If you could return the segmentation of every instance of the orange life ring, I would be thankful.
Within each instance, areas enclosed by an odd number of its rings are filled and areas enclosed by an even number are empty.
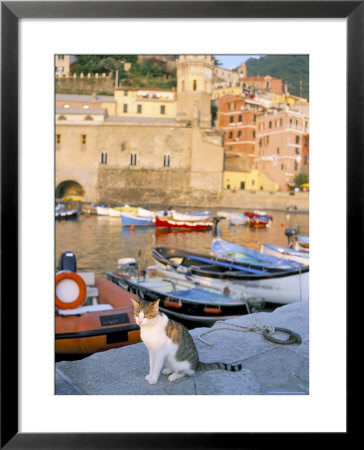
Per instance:
[[[64,309],[71,309],[76,308],[81,305],[84,301],[86,297],[86,291],[87,291],[85,282],[81,276],[74,272],[68,271],[61,271],[56,274],[55,281],[55,303],[57,308]],[[57,285],[64,280],[71,280],[77,284],[78,288],[78,293],[77,297],[68,301],[63,300],[57,296]]]

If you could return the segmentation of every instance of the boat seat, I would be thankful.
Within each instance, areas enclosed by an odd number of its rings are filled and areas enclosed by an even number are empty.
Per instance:
[[[92,272],[77,272],[77,273],[84,281],[87,287],[88,286],[94,286],[95,284],[95,274]]]
[[[58,312],[59,315],[78,315],[86,313],[90,313],[94,312],[105,311],[115,309],[109,304],[98,304],[96,305],[87,305],[72,309],[64,309],[66,310],[59,309]]]

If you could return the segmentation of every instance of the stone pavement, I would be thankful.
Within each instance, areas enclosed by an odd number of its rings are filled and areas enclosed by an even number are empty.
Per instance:
[[[239,372],[230,372],[218,370],[197,373],[191,377],[186,377],[174,382],[168,381],[167,377],[161,374],[157,384],[149,385],[143,377],[149,372],[148,353],[144,343],[136,344],[95,354],[78,361],[64,361],[56,363],[56,395],[251,395],[303,395],[309,394],[309,307],[308,302],[298,302],[277,308],[274,312],[261,312],[243,316],[215,324],[212,328],[197,328],[190,331],[195,341],[202,362],[219,361],[229,363],[243,363],[243,369]],[[260,332],[246,331],[231,324],[244,327],[261,326],[273,326],[288,329],[300,335],[302,344],[282,345],[267,341]],[[274,337],[284,340],[288,338],[287,334],[276,331]],[[210,344],[208,345],[199,339],[200,334],[202,340]]]

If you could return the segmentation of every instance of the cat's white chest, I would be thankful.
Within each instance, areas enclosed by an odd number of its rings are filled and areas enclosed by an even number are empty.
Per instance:
[[[141,327],[141,337],[148,349],[152,350],[156,350],[166,345],[166,337],[162,330],[165,326],[164,321],[160,321],[160,322],[153,326],[149,326]]]

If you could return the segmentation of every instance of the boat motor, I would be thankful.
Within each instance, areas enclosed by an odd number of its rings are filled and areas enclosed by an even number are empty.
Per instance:
[[[214,223],[213,234],[214,238],[216,238],[220,237],[219,222],[224,218],[222,217],[213,217],[212,219]]]
[[[62,253],[59,259],[57,270],[61,271],[65,270],[75,272],[77,272],[77,268],[75,252],[67,251]]]
[[[285,231],[285,235],[286,235],[288,240],[288,244],[289,246],[293,244],[295,240],[293,238],[298,235],[299,231],[299,229],[295,228],[286,228]]]
[[[118,260],[118,262],[117,267],[120,271],[132,274],[136,272],[138,268],[138,264],[134,258],[122,258]]]

